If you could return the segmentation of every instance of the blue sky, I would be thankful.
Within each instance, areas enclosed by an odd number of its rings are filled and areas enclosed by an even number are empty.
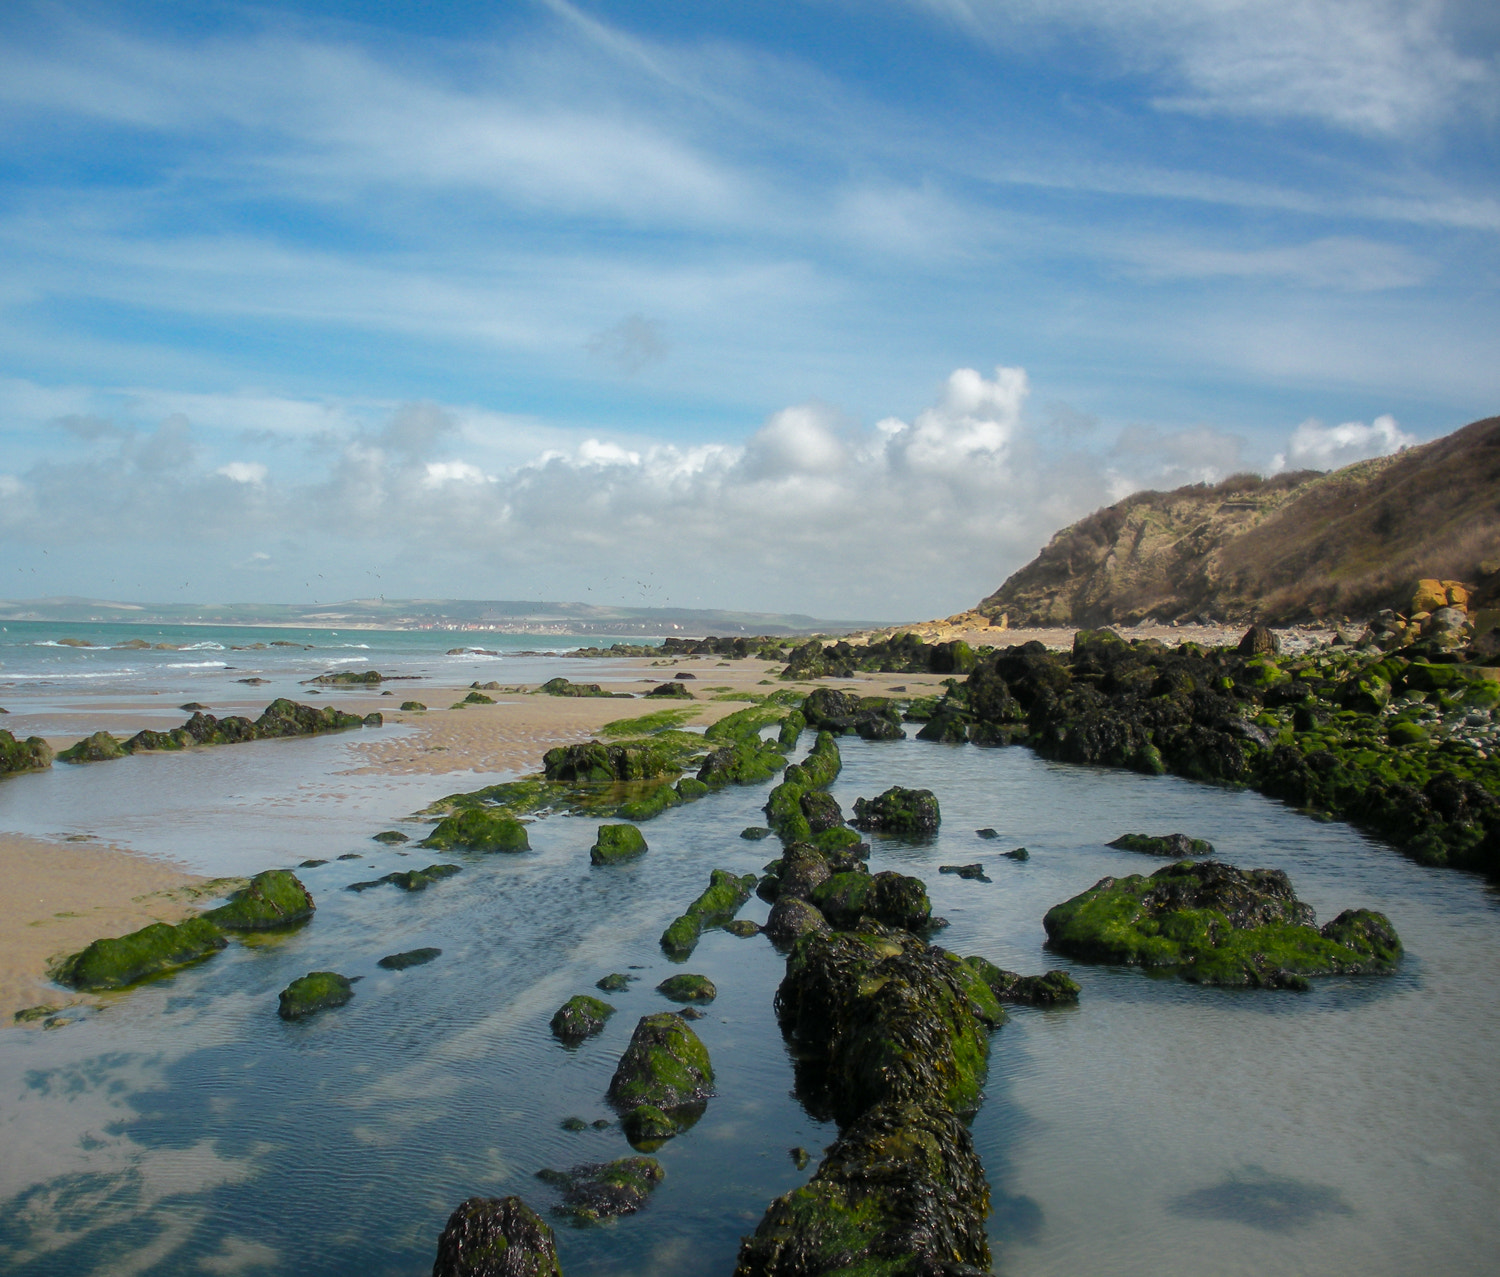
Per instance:
[[[898,618],[956,612],[994,588],[1064,523],[1129,491],[1289,466],[1323,468],[1433,437],[1500,410],[1500,11],[1492,4],[1410,0],[882,0],[773,3],[41,3],[13,0],[0,11],[0,478],[1,598],[69,594],[171,601],[433,596],[574,598]]]

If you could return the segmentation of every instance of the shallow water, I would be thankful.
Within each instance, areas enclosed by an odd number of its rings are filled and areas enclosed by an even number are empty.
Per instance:
[[[627,1154],[619,1129],[565,1132],[562,1117],[610,1117],[602,1093],[638,1016],[667,1006],[653,986],[676,969],[707,973],[721,993],[697,1028],[714,1057],[719,1089],[700,1124],[658,1152],[668,1175],[644,1212],[597,1229],[558,1229],[564,1270],[577,1274],[724,1274],[770,1198],[804,1180],[786,1153],[795,1144],[818,1152],[834,1135],[800,1111],[770,1001],[782,964],[764,940],[710,933],[683,967],[664,959],[655,938],[717,868],[757,871],[777,847],[743,840],[768,786],[720,793],[645,825],[651,852],[630,866],[590,869],[591,822],[555,817],[533,825],[530,855],[460,858],[464,872],[421,893],[341,891],[348,882],[428,862],[369,843],[395,798],[319,823],[293,854],[365,856],[304,871],[320,907],[315,922],[293,935],[236,946],[200,967],[118,998],[62,1030],[0,1032],[0,1267],[9,1272],[424,1274],[446,1215],[465,1195],[518,1192],[539,1208],[554,1200],[534,1171]],[[1499,1251],[1500,1112],[1492,1093],[1500,1036],[1500,913],[1494,893],[1467,876],[1425,870],[1342,826],[1314,824],[1262,798],[1174,780],[1048,764],[1025,751],[847,740],[836,795],[845,807],[896,782],[931,787],[943,801],[944,832],[929,846],[877,841],[871,864],[921,875],[949,926],[939,942],[1025,972],[1067,966],[1084,988],[1079,1008],[1017,1011],[994,1037],[989,1092],[973,1128],[994,1191],[996,1271],[1007,1273],[1474,1273]],[[1041,914],[1107,873],[1150,871],[1157,862],[1101,845],[1126,829],[1207,836],[1230,862],[1283,868],[1323,919],[1354,904],[1388,912],[1410,955],[1394,978],[1318,981],[1311,993],[1209,990],[1131,970],[1077,965],[1044,952]],[[605,973],[637,968],[605,1033],[570,1052],[547,1033],[550,1012]],[[275,1018],[276,992],[297,974],[327,967],[362,977],[352,1004],[295,1026]],[[282,778],[279,756],[242,812],[247,846]],[[374,966],[380,955],[425,944],[444,949],[438,961],[397,974]],[[938,864],[985,861],[991,883],[937,874]],[[215,756],[325,745],[315,740],[203,752]],[[295,766],[333,769],[336,754],[308,752]],[[1026,864],[999,855],[1020,844],[1032,852]],[[20,790],[0,786],[0,818]]]

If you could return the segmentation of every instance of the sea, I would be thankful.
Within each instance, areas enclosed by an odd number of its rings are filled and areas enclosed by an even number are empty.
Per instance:
[[[0,830],[105,838],[215,874],[324,860],[299,872],[319,906],[305,928],[242,942],[198,966],[58,1017],[56,1028],[0,1028],[0,1270],[8,1274],[306,1274],[318,1277],[417,1277],[430,1271],[438,1233],[463,1198],[517,1194],[547,1216],[558,1197],[537,1173],[631,1154],[604,1093],[638,1018],[670,1007],[655,986],[682,970],[708,975],[719,994],[694,1027],[713,1057],[716,1093],[698,1124],[657,1151],[666,1178],[640,1213],[586,1228],[551,1215],[568,1277],[726,1274],[771,1199],[805,1182],[836,1131],[804,1110],[772,1004],[784,961],[764,938],[709,931],[686,962],[669,961],[657,937],[718,869],[758,873],[777,848],[740,835],[762,822],[768,785],[729,788],[643,825],[650,850],[629,865],[591,866],[597,820],[556,814],[534,822],[526,854],[445,856],[371,840],[385,828],[421,836],[425,802],[488,777],[378,777],[357,772],[357,732],[52,769],[0,782]],[[987,1092],[971,1128],[991,1186],[994,1272],[1031,1275],[1449,1275],[1489,1271],[1500,1252],[1500,896],[1476,876],[1421,867],[1345,825],[1316,822],[1253,792],[1044,761],[1026,749],[846,739],[834,795],[844,809],[897,783],[934,791],[944,822],[933,840],[872,839],[871,867],[921,876],[946,924],[934,942],[1023,973],[1065,968],[1083,988],[1077,1007],[1017,1008],[992,1037]],[[1105,845],[1120,833],[1180,831],[1209,840],[1229,863],[1283,869],[1323,921],[1354,905],[1387,912],[1407,946],[1395,976],[1318,979],[1309,992],[1210,989],[1130,968],[1083,964],[1046,950],[1044,912],[1106,876],[1153,871],[1158,861]],[[402,673],[461,666],[516,683],[571,667],[564,657],[521,657],[498,641],[475,642],[501,655],[449,657],[453,636],[287,633],[312,648],[238,651],[238,631],[198,635],[220,646],[155,652],[51,647],[10,623],[4,636],[0,695],[29,683],[46,697],[138,696],[210,700],[219,680],[258,675],[289,686],[340,661]],[[634,977],[603,1034],[569,1047],[548,1032],[553,1010],[612,971]],[[350,1004],[294,1024],[277,1018],[277,991],[312,969],[357,977]],[[463,871],[419,893],[348,886],[438,859]],[[443,951],[433,963],[393,973],[376,965],[383,955],[429,945]],[[940,865],[979,862],[988,882],[939,873]],[[768,906],[752,898],[743,915],[761,922]]]

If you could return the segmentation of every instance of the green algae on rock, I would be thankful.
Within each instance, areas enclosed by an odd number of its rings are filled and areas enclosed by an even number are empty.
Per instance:
[[[377,966],[390,970],[404,970],[414,966],[424,965],[434,960],[442,954],[442,948],[424,947],[385,956],[377,961]]]
[[[123,936],[97,939],[80,952],[65,959],[56,970],[55,977],[59,983],[84,991],[99,991],[121,988],[152,976],[184,966],[210,956],[226,947],[227,942],[219,928],[201,916],[176,924],[155,923]]]
[[[565,1042],[576,1042],[599,1032],[605,1027],[608,1019],[616,1011],[613,1006],[599,999],[586,995],[575,995],[554,1013],[549,1024],[553,1034]]]
[[[487,808],[471,808],[443,819],[419,845],[428,849],[511,853],[531,850],[526,826],[510,815]]]
[[[637,978],[626,973],[617,972],[608,974],[596,982],[596,987],[607,992],[620,992],[628,990],[630,983]]]
[[[729,921],[749,897],[756,884],[755,874],[740,876],[726,870],[716,869],[711,872],[709,885],[664,932],[660,939],[661,946],[670,956],[681,957],[691,953],[703,930]]]
[[[849,1127],[831,1148],[810,1182],[773,1201],[752,1236],[743,1239],[734,1277],[906,1277],[973,1277],[989,1271],[990,1255],[984,1224],[990,1209],[989,1189],[971,1137],[963,1122],[944,1106],[912,1104],[877,1105]]]
[[[122,743],[107,731],[101,730],[79,741],[74,745],[56,754],[57,761],[78,764],[120,759],[126,756]]]
[[[711,752],[701,765],[696,779],[713,789],[721,788],[729,784],[746,785],[759,784],[774,778],[786,765],[786,759],[778,749],[752,736],[735,740]]]
[[[931,904],[921,880],[892,871],[884,871],[873,876],[862,872],[845,872],[833,874],[813,888],[808,898],[828,919],[835,928],[850,927],[864,917],[894,927],[915,931],[931,923]]]
[[[635,1212],[642,1207],[665,1173],[658,1162],[649,1156],[634,1156],[607,1163],[593,1163],[576,1166],[567,1171],[543,1170],[536,1173],[538,1178],[562,1191],[562,1202],[553,1208],[555,1213],[586,1223]]]
[[[624,824],[599,825],[595,843],[590,849],[590,860],[595,865],[609,865],[635,858],[648,850],[648,844],[640,830],[633,825]]]
[[[941,822],[938,800],[930,790],[894,786],[873,799],[856,799],[851,823],[857,828],[870,832],[879,832],[912,837],[925,837],[935,833]]]
[[[642,1104],[624,1114],[621,1120],[621,1126],[632,1146],[641,1151],[650,1152],[678,1133],[678,1123],[668,1114],[655,1106]]]
[[[1305,989],[1309,975],[1389,973],[1401,958],[1402,946],[1387,917],[1369,910],[1347,911],[1318,931],[1312,907],[1297,900],[1286,874],[1276,870],[1243,870],[1212,860],[1171,864],[1146,877],[1104,878],[1089,890],[1049,910],[1043,920],[1052,948],[1085,960],[1174,969],[1185,978],[1196,983]]]
[[[452,1212],[439,1239],[431,1277],[563,1277],[552,1229],[517,1196],[498,1198],[469,1197]]]
[[[373,835],[371,840],[388,845],[399,845],[410,841],[409,835],[398,831],[388,830]]]
[[[43,738],[34,736],[18,741],[9,730],[0,729],[0,774],[15,773],[46,769],[52,765],[53,751]]]
[[[698,974],[683,973],[666,979],[656,986],[657,991],[670,1000],[679,1003],[706,1003],[714,1001],[717,995],[717,988],[708,977]]]
[[[645,1103],[667,1111],[707,1099],[713,1094],[714,1075],[708,1051],[684,1019],[673,1012],[661,1012],[641,1018],[609,1084],[608,1098],[622,1113]]]
[[[400,707],[401,711],[414,712],[427,711],[427,705],[421,702],[414,700],[407,700],[402,703]]]
[[[597,684],[576,684],[564,677],[559,676],[542,683],[538,690],[544,694],[561,697],[630,698],[629,693],[614,693],[604,690]]]
[[[298,878],[288,870],[269,870],[255,875],[247,886],[232,895],[226,904],[205,912],[202,916],[222,929],[234,931],[267,930],[293,926],[306,921],[314,914],[315,906],[312,896]]]
[[[342,1006],[355,996],[350,979],[338,973],[329,971],[314,971],[294,980],[279,995],[278,1015],[287,1021],[304,1018],[321,1010]]]
[[[985,982],[1000,1002],[1045,1006],[1075,1004],[1081,991],[1076,982],[1063,970],[1053,969],[1040,976],[1026,976],[1002,969],[981,956],[976,955],[963,959]]]
[[[1109,847],[1179,860],[1194,856],[1211,856],[1215,854],[1213,845],[1206,840],[1194,838],[1179,832],[1166,835],[1148,835],[1136,833],[1126,833],[1107,843]]]

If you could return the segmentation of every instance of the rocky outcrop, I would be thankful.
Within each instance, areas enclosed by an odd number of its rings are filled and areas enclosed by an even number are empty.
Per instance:
[[[690,1127],[702,1113],[704,1102],[713,1095],[714,1073],[708,1051],[680,1013],[662,1012],[641,1018],[609,1084],[608,1097],[627,1125],[648,1126],[654,1130],[659,1126],[658,1113],[671,1122],[673,1131]],[[644,1107],[653,1111],[643,1114],[637,1111]]]
[[[894,786],[873,799],[856,799],[852,823],[861,830],[913,837],[928,837],[935,834],[941,822],[940,808],[935,795],[929,790]]]
[[[1493,561],[1500,514],[1500,418],[1488,418],[1433,442],[1326,474],[1304,471],[1266,479],[1244,474],[1217,484],[1135,494],[1058,532],[1038,556],[980,604],[981,613],[1019,626],[1130,624],[1143,619],[1283,622],[1347,614],[1359,616],[1405,605],[1411,579],[1421,576],[1479,583],[1479,606],[1491,606],[1500,592],[1500,561]]]
[[[1305,989],[1309,975],[1390,973],[1401,956],[1402,946],[1387,917],[1367,910],[1347,911],[1318,931],[1312,907],[1298,900],[1285,873],[1275,870],[1244,870],[1211,860],[1168,865],[1150,876],[1106,877],[1086,892],[1049,910],[1043,921],[1052,948],[1085,960],[1174,969],[1195,983]]]
[[[80,741],[56,755],[57,761],[76,764],[115,760],[125,756],[125,751],[119,741],[108,732],[101,730]]]

